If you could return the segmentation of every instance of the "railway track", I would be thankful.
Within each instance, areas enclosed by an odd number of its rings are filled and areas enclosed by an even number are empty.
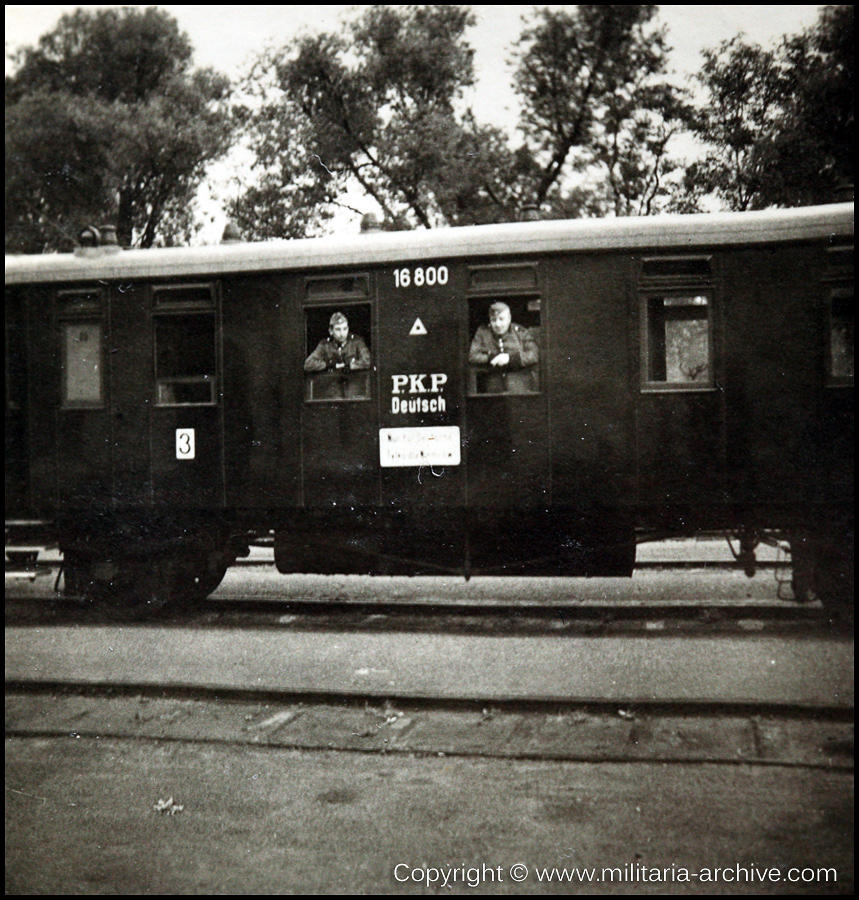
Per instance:
[[[567,579],[475,580],[394,578],[383,584],[359,577],[277,576],[272,569],[256,565],[233,570],[212,598],[196,606],[164,608],[156,613],[159,623],[194,623],[202,627],[217,625],[318,628],[347,625],[375,629],[391,628],[456,630],[460,629],[567,632],[617,628],[655,631],[740,629],[753,630],[782,627],[830,627],[842,625],[848,618],[823,609],[820,603],[803,604],[780,597],[782,585],[765,572],[751,583],[738,573],[699,573],[679,582],[672,568],[644,573],[634,581]],[[58,568],[7,574],[6,624],[116,621],[146,616],[114,606],[100,606],[63,593]]]
[[[54,737],[97,740],[122,739],[371,753],[596,762],[727,763],[733,765],[791,766],[846,771],[853,770],[853,724],[850,710],[731,705],[611,704],[441,702],[431,698],[403,700],[299,694],[213,691],[201,688],[143,690],[112,685],[58,685],[21,683],[6,685],[6,735],[23,738]]]
[[[693,635],[845,633],[853,621],[845,616],[836,616],[817,605],[807,606],[772,605],[727,606],[715,604],[680,602],[633,607],[608,604],[529,606],[494,604],[385,603],[255,600],[223,596],[195,608],[160,611],[156,617],[143,616],[138,612],[90,605],[76,599],[34,598],[6,600],[6,626],[115,625],[124,623],[167,628],[194,627],[202,629],[247,628],[278,630],[393,632],[467,634],[550,634],[558,636],[644,634]]]
[[[852,636],[818,605],[806,606],[771,599],[691,601],[687,598],[621,604],[596,601],[540,604],[532,597],[521,604],[484,599],[358,600],[347,590],[305,601],[250,598],[228,583],[198,610],[167,612],[152,621],[118,621],[114,611],[84,608],[78,600],[44,594],[7,600],[7,733],[22,736],[71,734],[75,737],[245,743],[282,748],[616,762],[641,760],[744,763],[852,768],[852,660]]]
[[[845,884],[852,880],[853,635],[831,627],[827,611],[780,600],[770,573],[749,583],[728,572],[710,570],[697,589],[666,593],[677,572],[647,573],[610,597],[605,583],[572,581],[538,602],[538,579],[498,592],[496,582],[444,585],[435,580],[392,579],[368,597],[364,579],[285,579],[255,565],[237,570],[201,609],[128,623],[53,594],[53,576],[7,580],[5,728],[7,747],[7,824],[18,869],[44,867],[41,850],[31,862],[31,833],[59,859],[82,859],[86,878],[106,853],[119,860],[127,843],[169,867],[179,841],[189,860],[205,859],[208,874],[244,840],[239,856],[261,852],[259,865],[281,865],[284,848],[266,845],[273,827],[312,851],[335,828],[344,828],[337,852],[369,823],[385,822],[410,845],[418,815],[427,834],[457,815],[478,844],[509,818],[515,841],[538,826],[540,846],[573,847],[582,828],[614,836],[621,814],[632,817],[623,847],[653,848],[653,835],[679,834],[686,849],[696,827],[711,853],[713,817],[729,822],[726,855],[745,861],[750,846],[776,860],[787,842],[798,860],[825,861]],[[117,890],[138,884],[118,866]],[[184,873],[195,871],[189,861],[165,890],[175,890]],[[83,883],[76,873],[58,880],[63,887]],[[557,602],[571,588],[579,594],[576,602]],[[84,847],[69,847],[82,832],[90,836]],[[282,596],[290,587],[303,601]],[[621,847],[605,858],[624,858]]]
[[[566,580],[526,579],[512,587],[499,579],[451,584],[441,579],[284,578],[257,565],[235,570],[211,599],[196,608],[163,610],[158,617],[136,620],[120,611],[54,593],[54,575],[7,581],[7,692],[95,694],[210,702],[215,698],[291,706],[407,704],[441,709],[504,708],[512,715],[549,714],[556,709],[595,711],[612,719],[623,708],[658,716],[703,714],[707,717],[820,716],[846,721],[852,698],[852,624],[817,605],[781,600],[769,573],[750,583],[733,573],[707,571],[684,586],[672,570],[617,582],[576,579]]]
[[[321,576],[280,576],[273,568],[270,548],[254,548],[249,559],[231,569],[222,585],[209,600],[188,608],[174,607],[158,611],[157,622],[164,627],[237,628],[391,631],[494,634],[698,634],[787,633],[841,631],[852,629],[852,615],[843,609],[834,614],[817,603],[801,604],[792,599],[789,568],[774,550],[764,557],[762,571],[749,580],[729,558],[724,541],[676,542],[646,554],[632,579],[558,579],[476,578],[466,583],[462,578],[376,578]],[[143,613],[86,603],[62,592],[61,557],[49,553],[42,562],[6,566],[6,625],[109,624],[146,618]]]

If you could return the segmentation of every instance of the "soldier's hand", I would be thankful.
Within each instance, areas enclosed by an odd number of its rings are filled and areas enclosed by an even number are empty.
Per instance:
[[[496,366],[504,366],[509,364],[510,358],[509,354],[505,352],[496,355],[490,362],[491,365]]]

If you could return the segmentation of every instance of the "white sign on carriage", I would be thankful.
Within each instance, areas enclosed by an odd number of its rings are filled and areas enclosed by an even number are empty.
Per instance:
[[[379,433],[380,466],[387,467],[454,466],[459,465],[461,460],[460,439],[460,430],[458,426],[433,426],[426,427],[382,428]]]

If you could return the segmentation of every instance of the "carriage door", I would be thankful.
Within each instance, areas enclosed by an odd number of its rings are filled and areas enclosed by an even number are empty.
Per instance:
[[[467,429],[468,507],[521,508],[550,506],[550,464],[543,354],[542,319],[545,315],[539,289],[537,263],[471,267],[468,274],[467,313],[468,320],[467,357]],[[500,312],[510,318],[509,334],[495,338],[490,319]],[[510,357],[508,366],[499,366],[491,364],[500,349]]]
[[[60,290],[57,295],[57,322],[59,337],[59,364],[60,386],[57,414],[57,489],[60,508],[98,510],[113,506],[113,444],[106,348],[108,315],[106,292],[100,287]]]
[[[347,507],[353,504],[375,504],[378,496],[376,421],[373,399],[376,361],[373,334],[374,319],[370,276],[366,272],[306,279],[301,323],[304,331],[304,391],[301,420],[303,504],[308,507]]]
[[[220,377],[219,313],[216,286],[210,283],[155,286],[152,290],[152,349],[154,357],[154,386],[151,419],[151,478],[154,504],[175,507],[210,509],[224,504],[223,428]]]
[[[718,502],[723,498],[725,459],[725,421],[723,393],[717,388],[715,365],[717,354],[714,345],[718,331],[716,325],[717,305],[710,257],[704,256],[643,258],[639,281],[639,354],[640,376],[636,418],[639,501],[643,503],[658,503],[669,507]]]
[[[432,262],[418,265],[409,264],[380,270],[379,342],[384,351],[380,359],[380,421],[378,463],[380,467],[383,503],[390,508],[424,511],[433,521],[421,524],[421,531],[428,536],[428,546],[419,547],[422,558],[439,551],[446,533],[452,530],[441,514],[463,505],[465,480],[462,459],[462,376],[461,357],[462,335],[458,304],[450,300],[462,288],[455,283],[460,268]],[[451,565],[450,553],[442,563]]]

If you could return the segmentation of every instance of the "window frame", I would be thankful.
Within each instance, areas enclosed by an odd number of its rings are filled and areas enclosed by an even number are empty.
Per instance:
[[[58,290],[56,297],[60,371],[59,392],[59,409],[66,411],[94,410],[105,409],[107,405],[105,386],[105,368],[107,359],[106,342],[104,292],[99,286]],[[98,378],[98,400],[69,399],[69,387],[68,344],[67,340],[68,328],[83,325],[95,325],[98,329],[98,362],[97,366]],[[77,308],[72,307],[75,298],[87,299]]]
[[[370,277],[363,272],[354,275],[328,276],[306,279],[305,287],[306,297],[302,307],[304,353],[300,364],[303,377],[303,402],[312,406],[343,403],[372,403],[374,399],[375,372],[377,368],[374,352],[374,305],[370,297]],[[366,393],[359,396],[312,397],[312,387],[320,375],[330,375],[326,372],[308,372],[302,366],[318,345],[319,341],[311,347],[309,341],[308,312],[324,311],[328,318],[336,312],[343,312],[350,321],[349,309],[366,308],[369,342],[366,335],[357,332],[367,346],[371,356],[370,367],[365,370],[353,370],[349,373],[344,373],[347,377],[360,376],[365,380]],[[311,285],[329,282],[333,283],[350,277],[362,281],[366,288],[366,292],[340,292],[322,293],[310,296],[309,289]]]
[[[825,296],[824,335],[824,356],[825,372],[824,383],[826,387],[837,388],[852,388],[854,384],[854,375],[836,375],[833,371],[833,347],[832,334],[834,301],[849,298],[854,301],[854,321],[855,313],[853,257],[853,243],[827,248],[827,266],[824,281]]]
[[[219,389],[221,369],[220,348],[220,333],[216,285],[210,281],[180,284],[158,285],[152,286],[152,354],[154,405],[158,409],[177,408],[209,408],[218,406],[220,393]],[[192,316],[210,316],[212,321],[213,344],[212,349],[213,372],[209,375],[177,376],[159,377],[158,361],[159,357],[158,328],[159,321],[178,320]],[[174,384],[206,384],[209,388],[209,399],[196,401],[166,401],[162,399],[161,387]],[[206,292],[208,296],[200,299],[187,299],[178,297],[179,293],[189,291]]]
[[[641,393],[665,393],[712,392],[717,390],[716,363],[716,335],[717,297],[713,274],[713,258],[706,254],[646,257],[640,260],[637,293],[639,321],[639,383]],[[702,381],[670,381],[653,379],[649,376],[652,370],[651,305],[654,300],[704,295],[707,302],[699,306],[707,311],[703,318],[707,325],[707,379]],[[648,266],[656,273],[648,274]],[[696,305],[688,303],[688,308],[693,309]],[[677,272],[670,272],[673,265]]]
[[[825,337],[825,355],[826,375],[825,384],[829,387],[854,387],[854,375],[838,375],[833,370],[834,359],[833,354],[833,326],[834,322],[833,309],[835,301],[846,299],[854,300],[854,292],[852,284],[849,285],[845,282],[830,287],[826,298]]]
[[[467,399],[540,397],[544,392],[543,368],[545,356],[545,332],[546,312],[540,282],[540,265],[534,261],[508,262],[468,266],[468,288],[465,300],[466,332],[467,338],[464,362],[467,375],[465,383],[465,394]],[[468,360],[470,349],[479,325],[472,330],[472,323],[478,319],[473,314],[474,307],[478,305],[487,309],[494,302],[502,302],[511,307],[512,322],[516,322],[517,316],[513,308],[515,304],[529,306],[536,303],[536,310],[527,310],[539,314],[537,343],[539,354],[536,370],[537,388],[532,390],[491,392],[477,390],[478,369]],[[480,326],[488,323],[485,316],[480,320]],[[518,272],[526,277],[516,279]],[[529,331],[535,326],[527,326]]]
[[[25,315],[26,308],[21,295],[6,288],[5,293],[5,410],[7,417],[21,412],[26,404],[27,380],[27,357]]]

